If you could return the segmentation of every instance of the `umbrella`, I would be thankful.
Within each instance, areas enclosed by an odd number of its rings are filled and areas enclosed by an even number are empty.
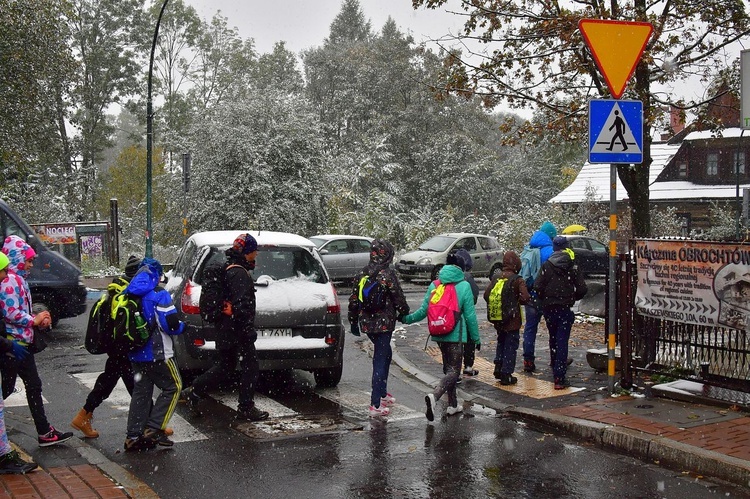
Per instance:
[[[584,226],[578,224],[574,224],[566,227],[562,232],[563,235],[567,235],[580,233],[581,232],[587,230]]]

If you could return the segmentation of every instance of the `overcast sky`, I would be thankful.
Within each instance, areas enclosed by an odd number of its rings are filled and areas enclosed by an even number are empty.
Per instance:
[[[330,24],[341,9],[342,0],[184,0],[186,4],[193,6],[201,17],[209,21],[218,9],[228,20],[228,25],[238,27],[241,38],[253,38],[259,54],[270,52],[277,41],[285,41],[288,49],[295,53],[314,46],[320,46],[329,33]],[[390,14],[402,32],[411,34],[417,42],[439,38],[449,33],[457,33],[464,22],[462,16],[447,12],[446,6],[437,10],[413,9],[410,0],[358,0],[373,30],[379,32]],[[449,2],[455,11],[459,10],[456,2]]]

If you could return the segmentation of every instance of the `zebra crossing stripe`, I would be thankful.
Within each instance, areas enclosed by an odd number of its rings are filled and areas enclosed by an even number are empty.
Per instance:
[[[328,389],[319,391],[318,394],[328,400],[345,407],[357,417],[365,419],[369,418],[370,392],[363,391],[360,389],[350,388],[340,385],[335,389]],[[388,421],[397,421],[424,418],[424,414],[405,406],[397,403],[390,407],[390,414],[386,417]]]
[[[28,405],[26,393],[24,384],[20,377],[17,377],[13,393],[9,397],[4,400],[4,407],[23,407]],[[48,404],[48,400],[42,395],[42,400],[44,404]]]

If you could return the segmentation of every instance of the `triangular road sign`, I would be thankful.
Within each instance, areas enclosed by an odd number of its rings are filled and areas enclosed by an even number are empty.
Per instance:
[[[635,69],[653,29],[651,23],[609,20],[583,19],[579,21],[579,28],[596,62],[606,81],[612,95],[616,99],[621,98],[627,83]]]

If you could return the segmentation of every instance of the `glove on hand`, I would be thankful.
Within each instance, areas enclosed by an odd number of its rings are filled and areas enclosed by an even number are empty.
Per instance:
[[[12,343],[12,353],[15,358],[19,361],[21,361],[27,357],[29,353],[28,349],[20,344],[14,340]]]
[[[351,334],[355,336],[360,336],[360,330],[358,324],[354,323],[355,324],[351,324]]]

